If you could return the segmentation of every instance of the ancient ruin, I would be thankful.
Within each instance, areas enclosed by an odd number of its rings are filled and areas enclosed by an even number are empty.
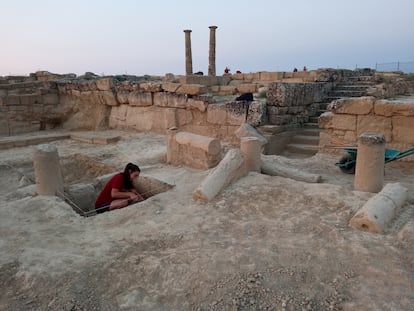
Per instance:
[[[413,304],[414,212],[414,157],[410,155],[386,165],[384,155],[387,148],[406,150],[414,147],[414,80],[412,75],[364,70],[323,69],[289,72],[259,72],[216,75],[215,26],[210,26],[210,37],[208,75],[193,74],[190,30],[185,30],[185,75],[145,76],[99,76],[89,72],[80,76],[39,71],[26,76],[0,76],[0,251],[0,310],[271,310],[411,310]],[[93,205],[98,193],[113,174],[122,170],[127,162],[138,163],[143,173],[132,184],[147,200],[119,210],[97,215]],[[354,174],[345,174],[334,164],[345,154],[344,147],[359,150]]]

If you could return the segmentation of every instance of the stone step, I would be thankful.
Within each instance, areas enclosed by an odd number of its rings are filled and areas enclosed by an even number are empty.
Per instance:
[[[291,143],[287,145],[286,149],[288,152],[304,154],[316,154],[318,151],[318,145],[300,144],[295,143]]]
[[[307,122],[312,123],[318,123],[318,120],[319,116],[310,116],[309,119],[309,121]]]
[[[296,135],[292,137],[291,142],[291,143],[295,144],[314,145],[318,146],[319,144],[319,134],[318,136],[302,135]]]
[[[308,123],[304,123],[303,126],[304,128],[309,129],[319,129],[319,127],[318,123],[316,123],[306,122]]]
[[[333,91],[365,91],[371,86],[369,85],[351,85],[345,84],[347,85],[340,85],[333,88]]]
[[[319,137],[319,135],[321,131],[321,129],[317,128],[306,128],[302,129],[299,133],[299,135],[315,136]]]
[[[359,91],[341,90],[333,90],[327,94],[329,95],[327,96],[334,97],[341,97],[339,98],[346,97],[359,97],[364,96],[366,95],[366,91]]]

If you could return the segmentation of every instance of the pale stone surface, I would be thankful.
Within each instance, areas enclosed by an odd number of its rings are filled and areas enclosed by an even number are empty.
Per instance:
[[[161,92],[162,90],[162,84],[157,82],[145,82],[139,84],[140,89],[141,89],[146,92],[153,92],[151,93]]]
[[[389,225],[406,201],[408,194],[408,190],[399,183],[389,183],[377,194],[369,199],[355,215],[351,219],[349,223],[351,227],[361,230],[376,233],[384,233]]]
[[[414,116],[412,117],[394,116],[392,118],[392,136],[393,142],[404,142],[410,144],[414,144]]]
[[[254,172],[261,173],[261,152],[263,148],[263,142],[259,138],[255,137],[242,137],[240,143],[240,149],[243,154],[244,158],[244,165],[247,172],[253,171]]]
[[[201,100],[194,99],[190,98],[188,98],[187,101],[187,107],[197,109],[202,112],[204,112],[206,111],[209,104],[208,102]]]
[[[151,93],[145,92],[133,91],[128,94],[128,103],[132,106],[149,106],[153,105],[153,94]]]
[[[331,112],[325,112],[319,117],[318,122],[320,128],[331,129],[339,129],[343,130],[356,131],[357,127],[357,116],[355,115],[338,115],[334,114]]]
[[[97,89],[103,91],[107,91],[111,90],[114,86],[114,80],[111,78],[103,78],[96,80],[96,85]]]
[[[193,114],[191,111],[184,109],[175,109],[177,125],[175,126],[181,127],[188,124],[192,124],[194,120]]]
[[[56,146],[49,144],[42,144],[37,146],[33,151],[33,159],[36,183],[36,192],[40,195],[51,195],[53,196],[58,195],[62,196],[64,188],[63,187],[63,179],[61,171],[59,155]]]
[[[371,113],[373,109],[374,105],[374,97],[359,97],[357,98],[353,98],[339,99],[334,101],[328,106],[328,110],[334,113],[341,114],[346,114],[365,115]]]
[[[414,102],[402,102],[396,101],[380,100],[375,103],[374,110],[375,114],[388,117],[393,116],[414,116]]]
[[[362,133],[358,139],[358,144],[355,173],[354,186],[355,190],[378,193],[382,189],[384,180],[385,150],[385,138],[383,134],[371,133]]]
[[[235,135],[241,140],[244,137],[254,137],[258,139],[262,144],[263,145],[269,142],[268,141],[263,135],[262,135],[252,126],[250,124],[244,123],[235,131]]]
[[[262,160],[261,169],[262,173],[267,175],[276,176],[280,176],[300,181],[311,183],[319,183],[322,179],[320,175],[308,173],[300,170],[296,168],[287,166],[285,165],[279,164],[275,162],[267,160]]]
[[[200,200],[205,202],[209,202],[227,186],[231,183],[235,181],[246,174],[246,171],[244,169],[244,158],[242,152],[238,149],[230,149],[227,153],[223,159],[218,166],[214,168],[198,187],[194,191],[192,196],[194,200]]]
[[[384,117],[380,116],[370,115],[361,116],[361,115],[357,117],[357,128],[356,135],[358,136],[365,132],[377,133],[381,133],[385,136],[386,142],[392,141],[393,126],[392,125],[391,118]]]
[[[226,124],[227,116],[227,112],[224,104],[212,104],[207,107],[207,122],[213,124]]]
[[[181,108],[186,108],[187,106],[187,95],[183,94],[181,94],[167,93],[167,103],[168,107]]]
[[[158,93],[154,93],[153,98],[153,103],[155,106],[166,107],[168,106],[168,93],[166,92],[160,92]]]
[[[268,120],[267,111],[267,106],[265,102],[254,101],[249,103],[248,111],[247,116],[247,123],[248,123],[254,126],[258,126],[266,124]]]
[[[219,139],[195,134],[187,132],[178,131],[172,128],[168,132],[167,149],[167,162],[171,164],[178,165],[184,164],[194,168],[203,169],[207,169],[215,166],[221,160],[221,145]]]
[[[162,89],[167,92],[175,92],[180,88],[182,84],[178,83],[166,82],[168,83],[163,83],[162,85]]]
[[[243,83],[245,84],[240,84],[236,86],[236,91],[240,93],[246,93],[250,92],[252,93],[256,93],[258,88],[257,85],[258,84],[247,84]]]
[[[178,93],[192,95],[199,95],[204,93],[208,90],[207,89],[204,85],[194,84],[183,84],[178,88],[176,92]]]

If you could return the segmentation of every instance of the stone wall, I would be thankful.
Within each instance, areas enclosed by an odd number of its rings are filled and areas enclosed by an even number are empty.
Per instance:
[[[269,85],[267,93],[267,111],[269,120],[269,124],[290,127],[299,127],[304,123],[308,122],[309,117],[312,113],[314,109],[313,105],[324,101],[326,94],[332,87],[332,83],[324,83],[320,82],[310,83],[294,83],[276,82]]]
[[[356,144],[359,136],[365,132],[371,132],[384,134],[386,141],[386,147],[392,149],[397,149],[403,151],[414,147],[414,97],[408,97],[404,99],[394,100],[375,99],[374,97],[361,97],[336,100],[331,103],[328,108],[328,112],[326,112],[319,117],[319,127],[323,129],[320,135],[320,150],[324,152],[335,152],[342,151],[342,149],[336,149],[331,147],[339,142],[347,144]],[[414,157],[407,157],[406,161],[414,161]]]

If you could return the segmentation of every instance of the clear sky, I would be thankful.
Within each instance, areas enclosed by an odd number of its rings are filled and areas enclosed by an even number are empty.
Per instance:
[[[188,0],[79,0],[64,1],[58,0],[0,0],[0,75],[27,75],[38,70],[45,70],[55,73],[71,73],[82,74],[88,71],[101,75],[126,74],[141,75],[145,74],[162,75],[169,72],[177,74],[185,74],[185,50],[184,29],[191,29],[193,70],[208,73],[209,25],[216,25],[216,62],[217,74],[221,74],[227,65],[232,72],[281,71],[290,71],[295,67],[301,70],[305,64],[309,69],[326,68],[336,68],[375,67],[375,63],[403,61],[414,61],[414,0],[210,0],[206,1]]]

